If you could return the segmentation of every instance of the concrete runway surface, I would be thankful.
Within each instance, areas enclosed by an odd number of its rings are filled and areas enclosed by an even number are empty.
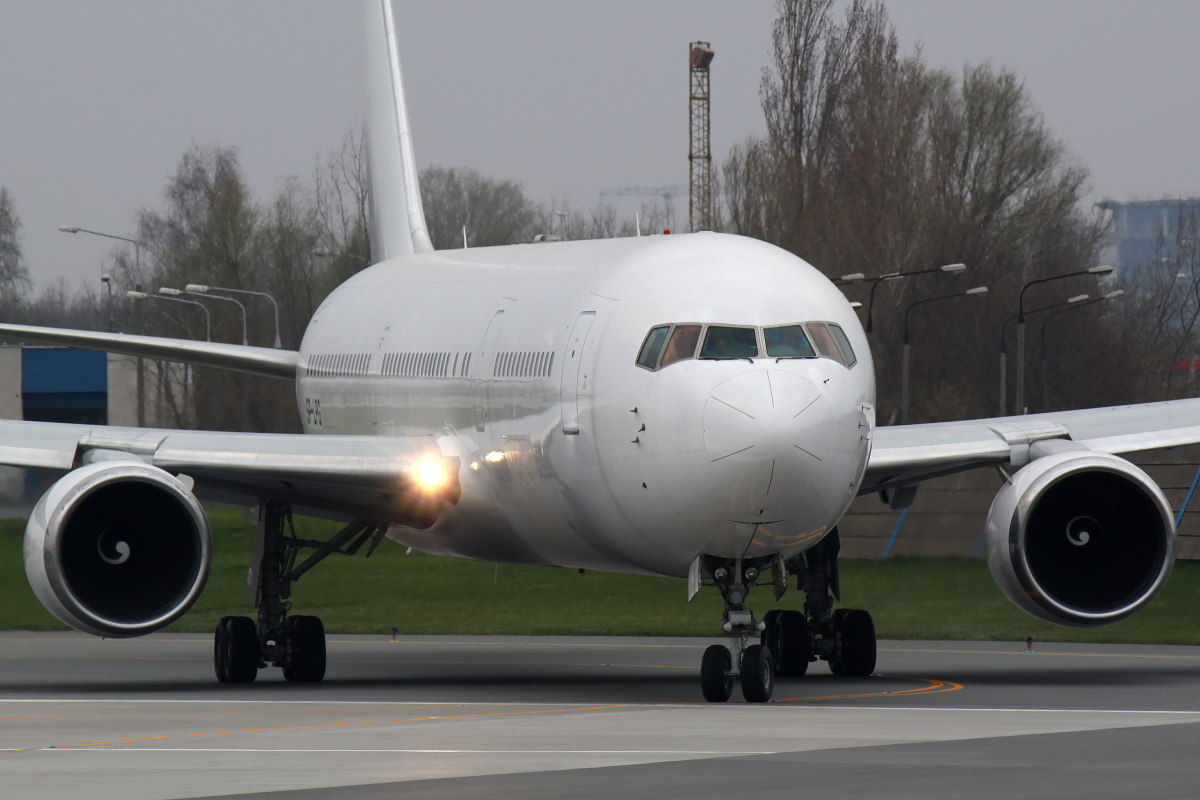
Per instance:
[[[1200,794],[1200,648],[1043,644],[968,642],[881,642],[877,675],[867,679],[837,678],[818,662],[806,678],[778,682],[772,704],[754,706],[739,699],[715,706],[700,701],[697,664],[710,639],[518,637],[330,637],[328,678],[321,685],[288,685],[277,670],[265,670],[251,686],[221,686],[212,675],[210,637],[161,634],[130,641],[97,640],[81,634],[0,633],[0,798],[143,799],[219,796],[305,798],[723,798],[783,791],[789,797],[853,798],[1194,797]]]

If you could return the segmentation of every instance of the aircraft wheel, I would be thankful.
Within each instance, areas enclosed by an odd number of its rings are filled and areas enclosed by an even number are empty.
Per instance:
[[[772,650],[772,654],[775,658],[778,675],[786,677],[802,677],[806,672],[811,659],[812,645],[811,637],[806,618],[802,612],[794,610],[787,610],[782,613],[778,622],[777,650]]]
[[[228,645],[227,624],[232,617],[226,616],[221,618],[217,624],[214,637],[214,647],[213,660],[216,677],[220,683],[229,683],[226,668],[228,656]]]
[[[748,646],[743,655],[741,674],[741,682],[743,694],[747,702],[758,703],[764,703],[770,700],[773,692],[774,676],[774,664],[769,650],[761,645]]]
[[[865,677],[873,674],[876,664],[876,641],[873,620],[866,610],[846,610],[836,617],[837,634],[840,646],[837,655],[829,660],[830,668],[835,674],[856,677]]]
[[[225,683],[244,684],[252,683],[257,676],[259,656],[259,644],[257,628],[253,620],[247,617],[234,616],[223,619],[224,629],[224,663]],[[217,649],[221,648],[219,632]],[[220,667],[217,675],[220,679]]]
[[[726,702],[732,694],[733,679],[729,674],[732,664],[732,659],[729,649],[723,645],[715,644],[707,648],[702,657],[701,670],[701,685],[703,697],[710,702]]]
[[[323,625],[319,617],[302,615],[286,618],[285,625],[287,639],[288,661],[282,672],[288,682],[315,683],[323,679],[326,669],[326,649]]]

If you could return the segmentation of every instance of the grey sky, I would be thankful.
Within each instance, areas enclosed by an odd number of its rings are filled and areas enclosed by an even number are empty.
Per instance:
[[[203,2],[0,0],[0,182],[11,191],[23,222],[25,251],[39,287],[59,278],[94,286],[110,242],[55,231],[63,223],[120,234],[132,231],[137,208],[159,204],[163,185],[189,143],[237,145],[252,190],[265,199],[286,175],[309,176],[315,157],[335,147],[362,115],[359,7],[345,0],[207,0]],[[684,184],[687,173],[685,48],[691,39],[710,39],[717,52],[713,70],[713,153],[719,161],[732,143],[763,129],[756,90],[768,58],[773,5],[769,0],[550,1],[469,2],[411,2],[400,14],[402,51],[418,162],[472,166],[494,176],[521,179],[532,197],[590,207],[603,186]],[[1192,141],[1200,123],[1200,51],[1190,40],[1200,28],[1200,3],[1002,0],[894,0],[887,5],[907,52],[919,43],[929,64],[958,71],[964,63],[989,60],[1021,75],[1052,129],[1092,172],[1094,197],[1127,198],[1200,193],[1200,164]]]

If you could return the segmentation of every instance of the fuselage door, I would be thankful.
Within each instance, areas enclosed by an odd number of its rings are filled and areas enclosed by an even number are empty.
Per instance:
[[[595,318],[595,311],[587,311],[581,313],[574,324],[565,350],[561,383],[562,431],[566,434],[579,434],[579,394],[590,392],[590,376],[582,368],[589,332]]]
[[[477,363],[472,366],[472,390],[474,406],[474,415],[477,432],[484,432],[488,421],[488,382],[493,376],[495,357],[495,345],[504,321],[504,310],[498,310],[493,316],[481,342]]]

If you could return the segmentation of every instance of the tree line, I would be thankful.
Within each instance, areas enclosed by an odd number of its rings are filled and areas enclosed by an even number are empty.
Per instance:
[[[831,277],[922,271],[961,261],[964,273],[931,273],[876,285],[870,338],[877,368],[880,421],[893,419],[900,395],[900,354],[906,311],[912,303],[985,284],[989,294],[923,304],[908,315],[912,346],[912,421],[983,416],[998,413],[1000,335],[1028,282],[1094,267],[1111,231],[1104,211],[1086,206],[1088,172],[1050,131],[1015,74],[989,64],[965,66],[959,74],[928,68],[918,50],[904,54],[883,3],[855,0],[839,15],[836,0],[778,0],[771,59],[759,88],[766,132],[733,146],[718,172],[716,228],[768,241],[804,258]],[[288,179],[268,201],[251,196],[235,148],[193,147],[183,155],[158,207],[139,211],[132,236],[143,243],[140,283],[147,292],[194,283],[265,292],[277,299],[282,347],[296,348],[316,307],[333,288],[368,264],[366,144],[357,130],[314,168],[310,180]],[[1200,227],[1195,204],[1180,203],[1174,241],[1162,237],[1154,259],[1130,277],[1083,276],[1034,286],[1026,295],[1026,310],[1048,306],[1085,292],[1095,299],[1122,288],[1120,300],[1080,304],[1053,317],[1032,315],[1027,329],[1026,404],[1032,411],[1193,395],[1195,370],[1179,370],[1200,348]],[[606,204],[583,210],[529,199],[519,181],[494,179],[471,168],[431,166],[420,172],[421,192],[430,235],[437,249],[525,243],[538,234],[574,239],[635,235],[639,226]],[[110,256],[113,296],[54,285],[34,298],[20,247],[20,223],[11,196],[0,186],[0,312],[13,321],[203,339],[206,319],[200,310],[158,300],[128,301],[124,294],[138,283],[132,251],[117,247]],[[161,387],[172,422],[183,427],[285,431],[298,429],[293,390],[279,382],[196,368],[185,393],[165,378]],[[274,316],[261,298],[237,296],[247,307],[247,339],[267,346],[275,339]],[[214,341],[242,341],[241,314],[233,303],[208,301]],[[640,231],[664,229],[674,210],[657,202],[641,206]],[[1015,326],[1008,325],[1008,410],[1012,410]],[[869,304],[870,281],[845,284],[846,297]]]

